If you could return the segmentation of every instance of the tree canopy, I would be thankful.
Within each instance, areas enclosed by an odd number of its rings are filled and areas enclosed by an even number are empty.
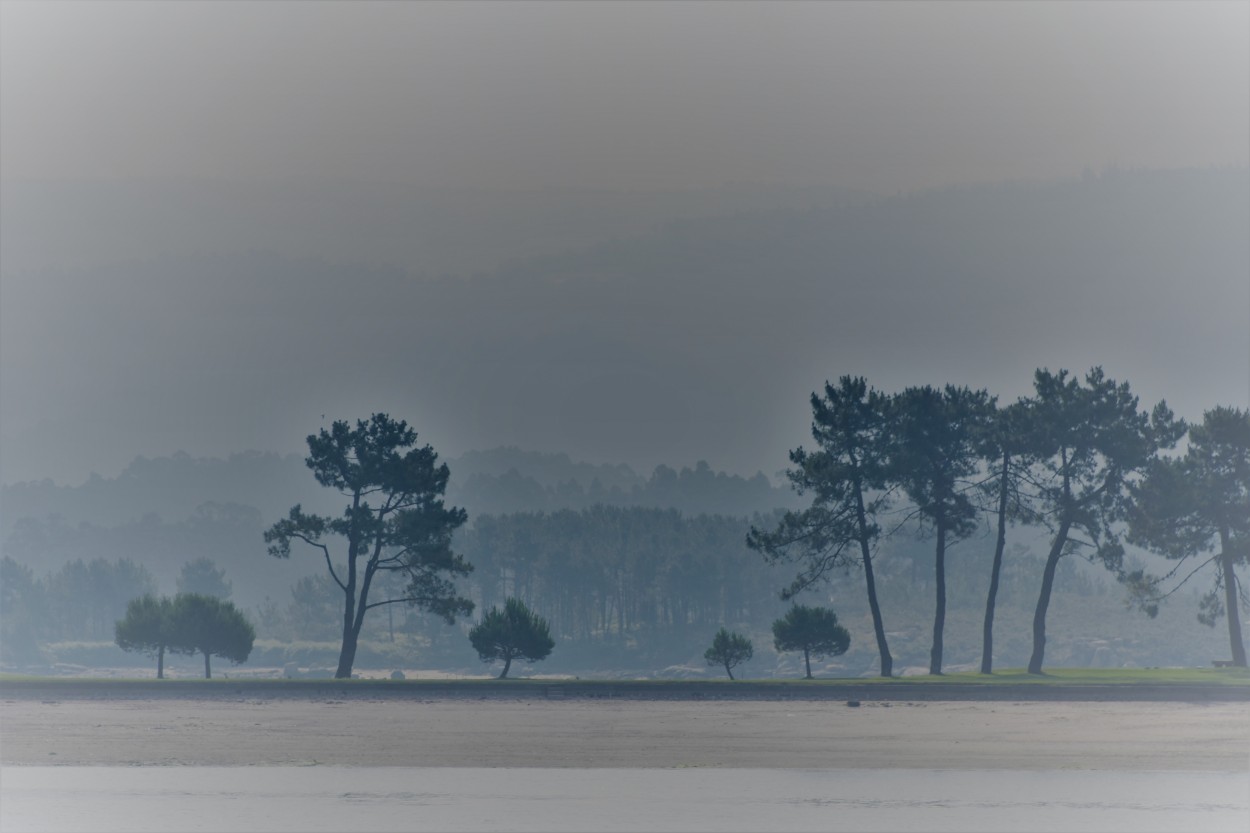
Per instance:
[[[158,598],[152,594],[145,594],[128,602],[125,616],[115,624],[115,642],[122,650],[143,652],[157,659],[157,679],[164,679],[164,660],[166,649],[178,650],[174,643],[172,604],[167,597]]]
[[[753,644],[748,638],[737,633],[731,632],[722,627],[714,637],[712,645],[705,652],[704,657],[709,665],[720,665],[724,667],[730,679],[734,679],[732,672],[733,668],[753,657]]]
[[[975,531],[978,508],[973,499],[969,478],[979,471],[981,446],[994,412],[994,401],[985,390],[973,391],[948,385],[941,390],[930,386],[908,388],[890,401],[889,439],[890,479],[901,486],[915,508],[915,514],[923,526],[931,526],[936,541],[935,560],[936,603],[930,659],[930,674],[941,674],[946,605],[946,577],[945,560],[948,541],[964,539]]]
[[[288,558],[293,540],[320,550],[330,575],[344,595],[342,640],[336,678],[350,678],[364,617],[369,610],[386,604],[405,603],[437,614],[449,624],[472,611],[474,602],[458,594],[453,579],[470,574],[473,566],[451,550],[452,533],[468,519],[463,509],[445,507],[443,500],[450,472],[430,446],[416,447],[417,435],[406,423],[378,413],[353,425],[341,420],[307,438],[310,453],[305,462],[320,485],[338,491],[348,502],[339,518],[304,513],[297,504],[287,518],[273,525],[264,535],[271,556]],[[408,581],[402,595],[371,601],[370,592],[378,572],[401,572]],[[326,540],[334,536],[344,541],[343,561],[336,561]]]
[[[1154,550],[1179,563],[1168,576],[1206,555],[1187,577],[1214,562],[1217,567],[1212,589],[1201,600],[1199,620],[1212,627],[1226,613],[1233,664],[1244,668],[1248,663],[1242,637],[1239,609],[1243,596],[1235,569],[1250,562],[1250,411],[1219,407],[1205,412],[1203,422],[1190,428],[1188,446],[1184,457],[1156,461],[1134,493],[1134,502],[1130,515],[1129,540]],[[1158,589],[1165,579],[1152,578],[1137,586],[1146,598],[1146,610],[1153,615],[1157,611]]]
[[[814,654],[817,658],[840,655],[846,652],[850,644],[850,633],[838,623],[837,616],[833,611],[826,608],[804,606],[795,604],[784,617],[773,622],[774,646],[777,651],[803,651],[807,679],[812,679],[811,658]]]
[[[171,600],[167,597],[158,598],[148,593],[128,603],[126,615],[115,624],[115,642],[125,651],[139,651],[158,657],[158,678],[164,678],[164,652],[204,654],[205,678],[211,678],[211,656],[219,656],[237,664],[246,661],[254,645],[255,629],[232,603],[215,597],[182,592]]]
[[[483,662],[493,662],[501,659],[505,664],[498,678],[506,678],[513,660],[519,658],[532,662],[543,660],[551,653],[555,644],[550,635],[547,621],[534,613],[519,599],[511,597],[506,600],[503,608],[493,607],[469,633],[470,642]]]
[[[1150,466],[1161,449],[1173,446],[1185,430],[1162,401],[1148,414],[1138,410],[1138,398],[1131,393],[1128,383],[1116,383],[1097,366],[1087,373],[1083,383],[1063,369],[1056,373],[1040,368],[1035,374],[1035,395],[1030,404],[1028,433],[1036,459],[1031,478],[1039,506],[1039,518],[1053,533],[1033,622],[1033,648],[1028,667],[1029,673],[1041,674],[1046,641],[1046,618],[1058,562],[1064,555],[1079,552],[1119,574],[1123,566],[1123,546],[1114,523],[1124,517],[1128,483]]]
[[[218,656],[237,664],[247,660],[255,642],[255,629],[232,603],[214,597],[195,594],[179,594],[174,599],[171,611],[170,646],[175,650],[187,653],[201,653],[204,657],[205,678],[211,678],[211,656]]]

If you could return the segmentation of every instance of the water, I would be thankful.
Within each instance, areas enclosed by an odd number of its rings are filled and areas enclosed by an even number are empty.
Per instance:
[[[1250,776],[1246,773],[1179,772],[970,770],[617,769],[316,767],[5,767],[0,770],[0,828],[4,831],[169,831],[489,831],[897,831],[1239,831],[1250,829]]]

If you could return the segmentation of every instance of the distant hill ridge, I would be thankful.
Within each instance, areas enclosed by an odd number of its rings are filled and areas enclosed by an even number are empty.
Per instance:
[[[238,505],[256,510],[267,523],[279,518],[296,502],[311,511],[336,512],[341,508],[335,495],[314,482],[300,455],[247,451],[220,458],[198,458],[182,452],[165,457],[136,457],[117,477],[107,478],[97,474],[77,486],[55,484],[52,480],[30,481],[0,487],[0,541],[9,536],[19,519],[59,516],[63,523],[112,527],[138,522],[150,514],[169,522],[191,518],[203,504]],[[706,461],[678,470],[662,465],[646,478],[624,464],[595,464],[571,460],[568,454],[526,451],[510,446],[443,458],[453,473],[447,500],[476,514],[580,508],[597,503],[675,508],[683,512],[746,516],[793,504],[794,496],[787,488],[773,485],[761,472],[750,478],[714,471]]]

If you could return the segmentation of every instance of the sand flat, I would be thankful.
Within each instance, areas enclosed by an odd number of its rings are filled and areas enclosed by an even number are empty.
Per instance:
[[[7,766],[54,765],[122,766],[145,765],[245,766],[560,767],[594,768],[606,767],[1036,769],[1250,771],[1250,703],[1036,702],[867,702],[855,709],[841,703],[781,701],[423,700],[189,699],[67,700],[7,699],[0,704],[0,762]]]

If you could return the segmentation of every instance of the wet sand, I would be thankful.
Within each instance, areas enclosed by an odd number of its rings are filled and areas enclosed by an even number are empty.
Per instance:
[[[6,697],[0,704],[0,761],[6,766],[58,765],[335,766],[651,768],[655,767],[877,769],[1148,770],[1250,772],[1250,703],[1122,702],[938,702],[876,701],[852,709],[844,703],[764,700],[706,702],[621,700],[453,699],[412,700],[311,698],[38,699]]]

